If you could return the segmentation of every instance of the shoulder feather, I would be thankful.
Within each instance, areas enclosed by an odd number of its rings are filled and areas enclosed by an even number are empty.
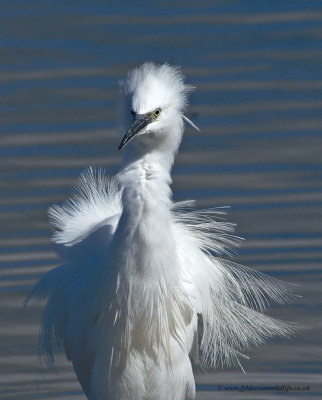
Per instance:
[[[110,223],[115,224],[114,216],[119,215],[122,211],[122,205],[121,200],[122,192],[122,188],[119,182],[114,178],[106,176],[101,169],[95,169],[91,167],[82,173],[75,186],[73,195],[62,205],[53,205],[49,210],[49,218],[51,223],[54,228],[53,241],[59,244],[72,245],[84,239],[98,227]]]

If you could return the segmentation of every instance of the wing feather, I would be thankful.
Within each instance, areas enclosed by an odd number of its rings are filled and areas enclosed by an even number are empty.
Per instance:
[[[263,313],[269,305],[270,301],[282,303],[292,300],[295,296],[292,292],[295,286],[233,262],[222,258],[222,255],[231,254],[233,245],[238,245],[240,238],[232,235],[234,225],[225,222],[221,219],[224,213],[224,209],[211,209],[195,211],[193,207],[193,202],[181,202],[173,205],[173,213],[176,224],[179,252],[181,260],[185,285],[196,313],[201,314],[202,328],[202,338],[200,343],[199,364],[205,368],[213,368],[219,365],[240,364],[239,357],[246,357],[242,353],[252,345],[258,345],[274,336],[289,336],[295,331],[296,324],[275,319]]]
[[[40,279],[26,299],[25,304],[32,297],[48,300],[42,318],[40,334],[40,354],[49,366],[54,363],[54,351],[61,349],[65,350],[68,359],[72,360],[75,371],[85,392],[88,393],[90,377],[96,350],[87,340],[91,335],[90,331],[97,317],[90,306],[90,298],[95,295],[100,273],[94,269],[103,263],[95,262],[106,256],[108,248],[117,226],[122,210],[121,200],[122,188],[117,179],[108,177],[99,169],[89,168],[80,177],[69,200],[62,205],[54,205],[49,210],[49,216],[54,229],[53,239],[56,250],[66,263],[51,270]],[[85,288],[88,297],[84,300]]]

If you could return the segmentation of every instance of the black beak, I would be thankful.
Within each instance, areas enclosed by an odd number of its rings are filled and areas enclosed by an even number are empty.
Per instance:
[[[136,134],[151,122],[151,118],[146,114],[137,114],[133,123],[123,138],[119,146],[119,150],[121,150]]]

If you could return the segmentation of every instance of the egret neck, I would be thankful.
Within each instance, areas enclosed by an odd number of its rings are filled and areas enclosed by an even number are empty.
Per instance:
[[[166,352],[169,335],[173,337],[191,320],[192,314],[188,299],[183,290],[177,282],[181,281],[175,236],[173,229],[173,220],[171,212],[171,178],[170,173],[177,145],[164,151],[165,147],[159,144],[157,148],[150,150],[145,146],[136,151],[137,145],[132,147],[131,153],[127,153],[124,162],[124,166],[119,177],[123,187],[123,212],[115,236],[115,243],[118,243],[119,277],[118,297],[122,302],[127,298],[127,308],[128,312],[126,325],[130,324],[133,328],[133,332],[139,330],[145,345],[159,348],[160,344]],[[159,315],[159,323],[155,323],[155,315]]]
[[[170,224],[171,214],[172,193],[170,186],[172,182],[171,175],[171,170],[178,147],[184,130],[181,117],[167,134],[163,132],[155,135],[147,134],[138,135],[129,146],[124,149],[123,167],[120,174],[118,175],[124,189],[123,196],[123,206],[124,211],[121,220],[131,221],[131,229],[133,229],[133,225],[142,224],[146,226],[146,229],[153,229],[149,236],[155,236],[159,230],[158,227],[162,227],[164,232],[165,225],[168,225],[168,235],[170,235],[171,223]]]

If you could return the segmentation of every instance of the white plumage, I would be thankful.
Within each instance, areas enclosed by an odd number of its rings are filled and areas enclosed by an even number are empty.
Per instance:
[[[190,88],[184,84],[184,78],[178,69],[165,65],[145,64],[131,72],[122,86],[124,94],[131,100],[134,123],[121,142],[120,149],[125,145],[123,167],[115,177],[106,177],[101,170],[88,169],[79,179],[74,196],[62,206],[53,206],[48,213],[56,230],[53,239],[64,263],[46,274],[35,287],[31,294],[48,300],[43,316],[41,332],[41,351],[50,363],[54,361],[54,351],[57,346],[63,348],[71,361],[84,391],[90,400],[171,400],[194,399],[195,387],[191,359],[203,368],[214,368],[217,364],[227,365],[236,363],[250,345],[257,345],[275,335],[289,335],[293,329],[292,325],[262,314],[270,299],[282,303],[290,297],[287,284],[219,257],[228,253],[238,238],[231,235],[233,228],[232,224],[217,221],[223,209],[194,211],[193,202],[173,203],[171,199],[171,169],[183,132],[183,119],[191,123],[183,114]]]

